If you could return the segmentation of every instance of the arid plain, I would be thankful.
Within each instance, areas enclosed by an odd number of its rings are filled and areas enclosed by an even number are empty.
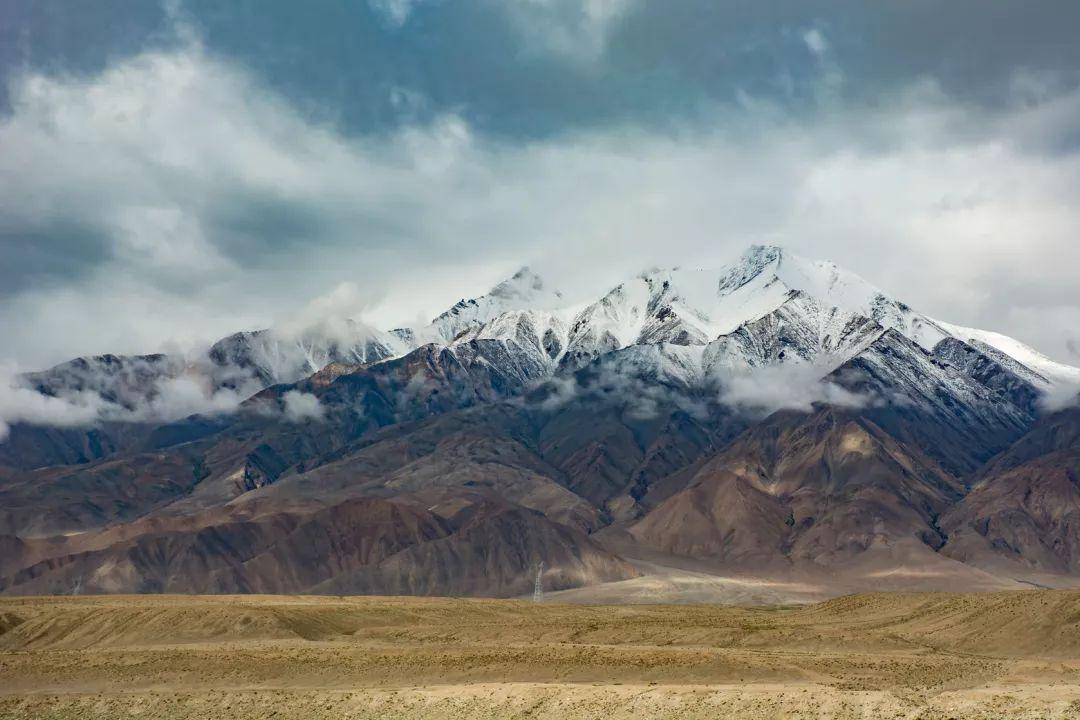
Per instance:
[[[440,598],[232,596],[132,596],[7,598],[0,600],[0,718],[514,718],[609,718],[823,717],[838,718],[1080,717],[1080,591],[1022,591],[978,594],[877,594],[850,596],[812,605],[764,608],[705,606],[592,606],[514,601]]]

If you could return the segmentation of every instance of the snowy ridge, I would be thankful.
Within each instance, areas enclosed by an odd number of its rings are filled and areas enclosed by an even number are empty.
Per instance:
[[[919,313],[853,273],[828,262],[806,259],[777,247],[752,246],[733,264],[720,269],[689,268],[649,269],[620,284],[590,304],[569,306],[561,293],[526,267],[478,298],[461,300],[424,326],[385,332],[358,322],[328,319],[314,327],[288,333],[271,329],[237,333],[215,343],[208,353],[214,368],[208,384],[238,389],[249,380],[260,386],[297,381],[329,365],[364,366],[399,358],[429,344],[451,354],[464,364],[480,362],[511,384],[531,382],[619,353],[616,364],[665,382],[688,385],[712,382],[724,374],[774,366],[805,365],[821,369],[823,375],[866,352],[885,332],[894,331],[930,355],[946,338],[962,341],[967,349],[950,347],[948,357],[967,368],[984,367],[990,362],[1042,392],[1080,384],[1080,369],[1061,364],[1004,335],[940,322]],[[34,386],[67,388],[71,368],[60,367],[34,375]],[[78,386],[123,395],[127,374],[113,374],[98,384],[91,379]],[[160,373],[176,374],[175,363],[160,362]],[[146,377],[131,375],[131,383],[152,384]]]
[[[946,329],[951,335],[976,346],[984,345],[1004,354],[1022,366],[1034,372],[1048,384],[1059,384],[1080,385],[1080,368],[1069,366],[1052,360],[1026,345],[1012,338],[998,333],[939,322],[940,326]]]
[[[719,271],[677,268],[648,270],[613,288],[597,301],[576,312],[566,308],[516,310],[495,316],[451,345],[478,339],[503,342],[510,356],[526,358],[532,367],[547,366],[553,372],[580,367],[600,358],[612,358],[604,365],[674,385],[697,386],[718,382],[727,374],[783,365],[803,365],[825,374],[866,353],[891,331],[905,338],[926,357],[899,352],[891,361],[912,366],[903,371],[894,368],[893,377],[907,386],[899,391],[923,395],[923,383],[908,376],[928,371],[933,377],[924,378],[941,392],[952,392],[956,373],[994,363],[1020,383],[1048,390],[1054,383],[1080,381],[1080,370],[1056,363],[1008,337],[939,322],[918,312],[853,273],[828,262],[809,260],[775,247],[752,247],[732,266]],[[946,370],[946,359],[932,360],[935,348],[948,338],[964,342],[964,366]],[[977,378],[967,378],[974,386],[957,388],[964,405],[992,397]],[[985,359],[971,360],[971,352]]]
[[[516,272],[512,277],[495,286],[488,294],[474,299],[463,299],[434,319],[430,325],[415,334],[421,343],[433,342],[450,343],[465,331],[476,330],[504,313],[519,310],[539,310],[555,308],[562,303],[562,295],[559,291],[548,288],[537,274],[526,267]]]
[[[209,352],[210,359],[219,366],[241,368],[251,372],[266,385],[282,382],[292,382],[316,372],[333,362],[354,365],[368,364],[403,355],[414,348],[396,334],[383,332],[354,321],[347,320],[307,329],[298,334],[283,332],[271,329],[237,333],[214,343]]]
[[[429,343],[471,356],[464,348],[475,341],[502,342],[506,356],[552,373],[581,366],[615,351],[640,346],[663,346],[662,352],[637,354],[668,365],[678,382],[706,373],[792,363],[809,363],[835,368],[868,347],[885,330],[895,330],[929,353],[945,338],[955,337],[991,355],[1017,375],[1043,388],[1058,382],[1080,383],[1080,369],[1062,365],[1003,335],[951,325],[919,313],[857,275],[826,261],[810,260],[776,247],[752,246],[732,265],[716,270],[701,268],[651,268],[620,284],[585,307],[567,305],[562,294],[526,267],[478,298],[462,299],[423,327],[397,329],[387,334],[369,329],[350,342],[320,340],[316,331],[288,345],[256,333],[245,334],[249,346],[245,359],[270,381],[290,381],[329,362],[368,364],[398,357]],[[674,351],[672,347],[699,348],[693,351]]]
[[[955,420],[962,412],[974,415],[984,414],[993,417],[1002,415],[1019,428],[1027,419],[1022,412],[953,365],[941,362],[897,330],[886,330],[881,336],[850,362],[835,372],[842,378],[854,367],[864,370],[858,390],[862,391],[871,390],[887,401],[896,401],[903,405],[919,405],[932,410],[946,420]],[[898,388],[904,389],[900,398],[888,397]],[[1000,408],[1000,412],[988,413],[988,408]]]

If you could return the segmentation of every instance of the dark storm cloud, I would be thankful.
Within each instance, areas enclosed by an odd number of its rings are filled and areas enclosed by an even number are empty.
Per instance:
[[[5,81],[0,140],[0,329],[13,360],[35,366],[89,352],[153,351],[169,340],[206,340],[245,327],[262,325],[346,280],[359,286],[382,326],[407,322],[487,286],[518,265],[543,259],[564,284],[615,282],[647,265],[718,262],[753,242],[777,243],[846,265],[932,315],[1006,331],[1070,361],[1063,327],[1080,327],[1075,278],[1080,172],[1080,44],[1072,42],[1080,11],[1076,2],[967,0],[733,2],[618,0],[401,0],[282,2],[189,0],[77,3],[8,0],[0,10],[0,65]]]
[[[233,59],[311,116],[334,121],[348,133],[394,128],[407,113],[413,121],[455,111],[481,131],[537,137],[614,122],[661,125],[703,119],[716,103],[732,103],[747,94],[809,113],[815,106],[819,59],[805,41],[806,30],[819,28],[847,78],[840,92],[853,102],[890,103],[896,91],[920,80],[934,80],[948,96],[992,112],[1016,100],[1015,84],[1018,71],[1070,88],[1080,79],[1080,46],[1074,35],[1080,24],[1080,5],[1070,0],[973,0],[881,2],[858,0],[790,0],[783,2],[600,0],[573,3],[566,0],[413,0],[283,2],[194,0],[171,4],[169,14],[153,3],[116,0],[91,5],[39,0],[9,0],[0,45],[3,66],[91,73],[126,55],[177,41],[168,17],[181,18],[197,31],[211,52]],[[401,105],[402,91],[424,99],[422,107]]]
[[[848,77],[842,91],[853,100],[888,103],[897,89],[926,78],[938,82],[948,95],[991,109],[1010,101],[1016,71],[1051,75],[1056,83],[1076,84],[1080,67],[1080,47],[1074,32],[1080,25],[1080,5],[1070,0],[1038,0],[1028,3],[991,0],[868,2],[861,0],[792,0],[785,2],[752,2],[609,0],[610,14],[590,21],[581,2],[481,0],[469,2],[415,1],[400,26],[391,26],[365,3],[243,3],[236,5],[200,0],[183,5],[213,47],[258,70],[273,87],[316,108],[334,108],[346,129],[363,130],[396,124],[400,110],[391,100],[392,88],[408,88],[428,99],[430,112],[459,111],[477,128],[504,134],[538,136],[610,122],[644,122],[662,125],[699,118],[717,102],[735,102],[743,93],[807,110],[816,102],[817,59],[804,40],[806,30],[820,27]]]
[[[94,267],[111,257],[111,244],[106,234],[75,220],[59,219],[55,222],[42,225],[7,223],[0,217],[0,300],[28,288],[60,282],[79,280]]]
[[[142,0],[98,0],[91,4],[58,1],[12,0],[0,6],[0,66],[6,79],[12,72],[31,71],[46,71],[88,76],[101,72],[109,64],[134,55],[150,46],[159,47],[176,43],[177,39],[165,8],[161,3]],[[0,107],[10,110],[10,96],[4,84],[0,84]]]
[[[850,93],[866,97],[882,96],[919,78],[934,78],[951,94],[993,103],[1005,99],[1016,70],[1056,72],[1075,82],[1080,58],[1073,31],[1080,20],[1080,6],[1067,0],[1039,0],[1027,4],[1001,0],[918,0],[872,3],[849,0],[800,0],[796,2],[694,2],[644,3],[615,26],[609,53],[646,67],[672,63],[679,70],[672,74],[693,78],[697,86],[724,85],[736,87],[805,67],[811,59],[794,44],[782,42],[807,27],[818,27],[828,35],[832,50],[851,76]]]

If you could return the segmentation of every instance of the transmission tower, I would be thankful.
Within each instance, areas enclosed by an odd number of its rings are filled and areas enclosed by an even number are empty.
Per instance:
[[[543,594],[542,575],[545,563],[541,560],[538,564],[535,578],[533,600],[534,602],[538,603],[543,601]]]

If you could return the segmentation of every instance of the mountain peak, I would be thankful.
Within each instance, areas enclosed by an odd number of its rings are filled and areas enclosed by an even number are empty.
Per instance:
[[[740,256],[739,260],[730,266],[727,271],[719,280],[717,288],[718,294],[725,295],[738,289],[765,272],[769,268],[777,269],[784,254],[783,248],[776,246],[752,245]]]
[[[740,259],[740,264],[748,266],[763,267],[782,258],[785,252],[782,246],[753,244],[748,247],[743,253]]]
[[[561,298],[561,293],[556,290],[552,290],[547,287],[543,278],[528,266],[523,266],[515,272],[512,276],[493,287],[489,293],[490,296],[506,300],[527,300],[547,294],[552,295],[556,298]]]
[[[550,310],[562,303],[562,294],[558,291],[548,287],[543,278],[526,266],[523,266],[509,278],[496,285],[485,295],[471,299],[463,299],[432,321],[431,332],[424,334],[437,342],[449,342],[468,330],[475,330],[504,313],[511,311]]]

